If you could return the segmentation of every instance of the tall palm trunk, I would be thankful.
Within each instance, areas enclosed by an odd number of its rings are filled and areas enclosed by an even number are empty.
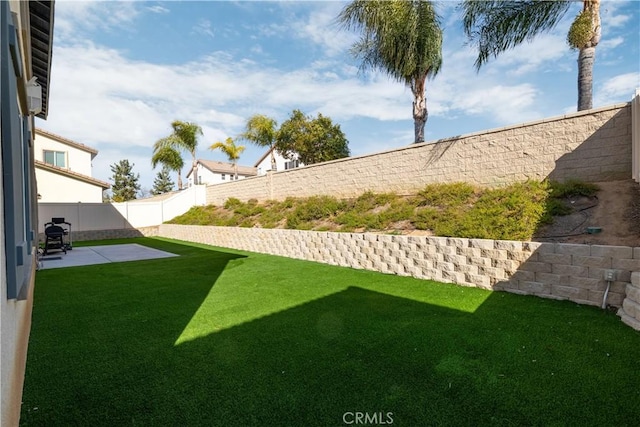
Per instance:
[[[197,171],[198,173],[197,163],[195,155],[195,152],[192,152],[192,170],[191,172],[192,174],[194,186],[198,184],[198,180]]]
[[[601,38],[601,23],[599,11],[600,7],[600,0],[583,0],[583,10],[590,12],[591,20],[591,27],[592,35],[585,45],[580,47],[578,62],[578,111],[591,109],[593,105],[593,68],[595,60],[595,49]]]
[[[271,168],[272,172],[276,172],[277,170],[277,165],[274,153],[275,148],[274,148],[272,144],[271,149]]]
[[[414,96],[413,107],[414,131],[415,140],[414,143],[420,143],[424,142],[424,129],[428,118],[428,114],[425,91],[425,78],[416,78],[411,84],[411,88]]]
[[[578,111],[587,110],[593,108],[593,67],[595,59],[595,47],[589,47],[587,48],[580,49],[578,61]]]
[[[181,176],[181,170],[178,170],[178,189],[181,190],[183,189],[183,184]]]

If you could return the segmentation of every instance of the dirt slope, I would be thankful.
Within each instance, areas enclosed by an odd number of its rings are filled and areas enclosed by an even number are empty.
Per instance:
[[[640,247],[640,185],[632,180],[596,183],[601,188],[595,198],[578,197],[568,201],[577,211],[573,214],[557,218],[553,225],[544,227],[539,231],[533,240],[538,241],[629,246]],[[587,227],[602,227],[602,232],[595,234],[590,234],[586,232]]]

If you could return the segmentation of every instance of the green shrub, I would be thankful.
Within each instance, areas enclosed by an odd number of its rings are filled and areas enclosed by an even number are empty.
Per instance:
[[[524,183],[519,183],[503,188],[485,190],[479,197],[477,201],[469,210],[460,227],[458,237],[499,239],[512,240],[528,240],[532,237],[545,213],[545,203],[548,192],[546,183],[529,181]]]
[[[352,209],[358,212],[367,212],[392,202],[398,198],[398,196],[392,193],[381,193],[377,194],[370,191],[367,191],[357,198],[354,201]]]
[[[300,201],[291,214],[287,218],[295,217],[297,221],[304,221],[304,222],[328,218],[337,213],[341,206],[341,203],[335,197],[327,196],[313,196]]]
[[[555,198],[560,198],[580,196],[591,197],[597,194],[599,187],[595,184],[571,179],[564,182],[551,181],[549,184],[550,190],[550,197]]]
[[[552,222],[554,216],[563,216],[571,214],[573,212],[573,208],[561,200],[556,198],[549,197],[546,201],[545,207],[545,211],[542,219],[542,223],[547,224]]]
[[[232,197],[227,199],[223,205],[225,209],[229,210],[233,210],[245,204],[238,199]]]
[[[428,185],[416,195],[416,203],[420,206],[459,206],[469,202],[476,191],[473,186],[467,183],[461,182],[446,184],[432,184]]]
[[[544,181],[530,181],[495,189],[478,189],[467,183],[437,184],[428,185],[414,197],[402,197],[392,193],[375,194],[369,190],[356,198],[344,201],[328,196],[317,196],[306,198],[288,198],[283,201],[273,201],[259,203],[254,199],[244,203],[235,198],[228,198],[223,208],[213,206],[195,207],[170,222],[178,224],[186,224],[272,228],[284,225],[289,229],[357,231],[384,231],[403,221],[410,221],[415,228],[432,231],[435,235],[442,236],[520,240],[529,240],[540,225],[552,222],[554,217],[571,213],[573,208],[561,199],[573,196],[594,196],[599,189],[596,185],[575,180],[570,180],[563,183]]]

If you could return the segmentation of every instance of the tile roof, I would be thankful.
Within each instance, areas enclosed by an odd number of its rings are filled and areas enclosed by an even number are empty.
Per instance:
[[[197,162],[210,171],[216,173],[220,173],[231,174],[235,173],[234,168],[232,163],[216,161],[198,159]],[[249,176],[257,176],[257,170],[255,167],[251,167],[238,165],[238,175]],[[187,175],[188,178],[191,173],[191,169]]]
[[[86,152],[91,153],[93,159],[98,153],[98,150],[81,143],[76,142],[53,133],[44,130],[37,127],[35,131],[36,136],[41,135],[73,147],[77,148]]]

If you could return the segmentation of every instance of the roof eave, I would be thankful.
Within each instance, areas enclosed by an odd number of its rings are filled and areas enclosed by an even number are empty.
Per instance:
[[[54,17],[55,1],[31,0],[29,4],[30,29],[32,66],[33,76],[37,77],[37,83],[42,87],[42,111],[35,116],[46,120],[48,113],[50,87],[49,83],[51,70],[53,39]]]

